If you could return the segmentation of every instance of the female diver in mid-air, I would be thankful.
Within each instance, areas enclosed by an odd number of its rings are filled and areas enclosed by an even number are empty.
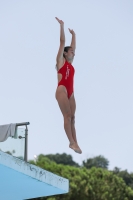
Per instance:
[[[73,30],[69,29],[69,31],[72,35],[72,39],[71,44],[70,46],[65,47],[65,41],[64,26],[64,22],[56,17],[56,20],[59,22],[60,26],[60,45],[56,59],[56,63],[58,78],[58,84],[56,92],[56,98],[59,106],[64,118],[64,128],[69,141],[70,142],[69,147],[75,151],[76,153],[80,153],[81,154],[82,152],[78,144],[76,136],[75,123],[75,115],[76,105],[75,101],[73,88],[74,78],[74,73],[75,71],[72,65],[73,60],[75,55],[76,41],[75,34]]]

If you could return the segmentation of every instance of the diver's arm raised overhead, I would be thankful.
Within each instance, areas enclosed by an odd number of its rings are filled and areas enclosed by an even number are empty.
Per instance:
[[[56,20],[59,22],[60,26],[60,44],[58,52],[56,59],[57,63],[57,67],[59,65],[62,65],[64,60],[63,53],[64,53],[65,39],[64,27],[64,23],[61,19],[60,21],[56,16]]]
[[[75,52],[76,46],[76,36],[75,32],[71,29],[69,29],[69,31],[72,35],[71,43],[70,47],[71,46],[74,52]]]

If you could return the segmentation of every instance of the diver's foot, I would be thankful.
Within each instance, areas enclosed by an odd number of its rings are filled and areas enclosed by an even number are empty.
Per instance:
[[[81,154],[82,152],[79,146],[78,147],[78,143],[77,145],[74,141],[74,143],[70,143],[69,147],[75,151],[77,153]]]

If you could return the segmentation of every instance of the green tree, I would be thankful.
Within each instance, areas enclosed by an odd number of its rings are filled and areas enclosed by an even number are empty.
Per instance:
[[[56,196],[39,198],[39,199],[44,200],[133,200],[133,191],[129,186],[128,188],[122,178],[119,177],[106,169],[93,167],[89,170],[85,167],[79,168],[71,166],[59,164],[57,164],[54,162],[43,156],[40,156],[36,162],[36,164],[34,161],[30,161],[31,163],[41,167],[42,168],[65,178],[69,179],[70,187],[69,193],[68,194],[58,195]]]
[[[4,152],[10,155],[11,155],[13,154],[9,151]]]
[[[115,167],[113,171],[114,174],[118,174],[120,172],[120,168],[116,167]]]
[[[71,166],[79,167],[79,164],[73,161],[73,160],[72,156],[65,153],[61,154],[57,153],[58,154],[52,154],[42,155],[44,154],[39,155],[38,159],[40,159],[42,157],[46,157],[50,159],[52,161],[56,162],[58,164],[70,165]]]
[[[83,161],[83,166],[87,168],[88,169],[92,168],[93,167],[101,168],[108,169],[109,161],[105,158],[102,156],[100,155],[93,158],[90,158],[85,161]]]
[[[133,173],[129,173],[127,172],[129,171],[125,170],[120,171],[120,168],[115,167],[113,171],[113,173],[120,177],[125,181],[126,185],[131,187],[133,190]]]

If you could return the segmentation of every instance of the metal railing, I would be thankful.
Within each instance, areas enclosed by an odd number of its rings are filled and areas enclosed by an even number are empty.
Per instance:
[[[28,157],[28,125],[31,123],[27,122],[22,122],[24,123],[18,123],[17,122],[16,127],[23,126],[25,126],[26,127],[25,132],[25,137],[19,136],[17,137],[20,139],[25,138],[25,142],[24,153],[24,161],[26,161],[27,163]]]

